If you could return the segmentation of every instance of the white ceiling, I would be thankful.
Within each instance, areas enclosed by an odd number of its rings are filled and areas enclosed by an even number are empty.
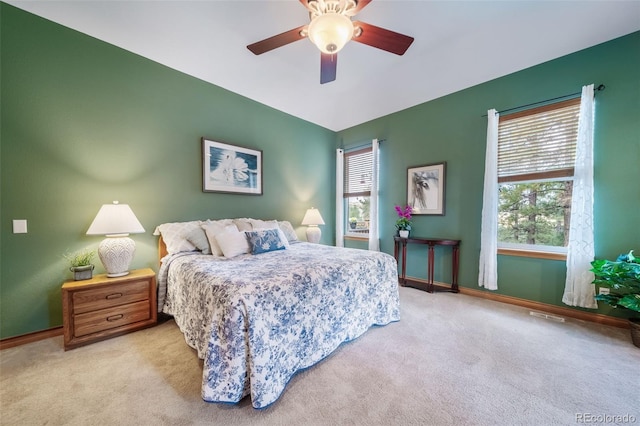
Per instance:
[[[308,13],[299,1],[245,0],[155,1],[77,0],[70,1],[4,0],[10,4],[295,116],[335,131],[344,129],[579,50],[640,30],[640,1],[519,1],[422,1],[374,0],[357,15],[356,19],[414,37],[414,42],[403,57],[354,42],[349,44],[338,54],[337,80],[323,85],[319,84],[320,52],[307,40],[301,40],[256,57],[245,46],[309,22]]]

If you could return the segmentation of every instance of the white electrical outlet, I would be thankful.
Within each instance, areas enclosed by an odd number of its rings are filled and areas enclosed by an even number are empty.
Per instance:
[[[598,294],[606,295],[610,294],[610,289],[606,287],[601,287],[599,288],[599,292]]]

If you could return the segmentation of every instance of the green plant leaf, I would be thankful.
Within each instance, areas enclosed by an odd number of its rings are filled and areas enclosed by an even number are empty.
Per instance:
[[[621,297],[619,295],[609,294],[599,294],[595,296],[596,300],[605,302],[613,307],[618,307],[618,301]]]
[[[71,267],[86,266],[91,265],[92,260],[95,255],[95,251],[90,249],[86,249],[73,253],[69,253],[62,255],[69,263]]]
[[[620,255],[615,261],[603,259],[595,260],[591,262],[592,267],[591,271],[595,276],[593,283],[600,287],[605,287],[610,289],[610,294],[600,294],[595,296],[596,300],[603,301],[614,307],[620,307],[640,312],[640,263],[637,263],[639,259],[633,255],[633,249],[627,254]]]
[[[618,305],[637,312],[640,312],[640,294],[627,294],[619,299]]]

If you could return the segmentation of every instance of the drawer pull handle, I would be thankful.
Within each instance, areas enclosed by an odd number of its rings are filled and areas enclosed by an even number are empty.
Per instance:
[[[107,295],[106,298],[107,300],[116,299],[121,297],[124,295],[121,293],[112,293],[114,294]]]
[[[107,321],[111,322],[116,321],[124,317],[124,315],[122,314],[117,314],[119,315],[114,315],[106,318]]]

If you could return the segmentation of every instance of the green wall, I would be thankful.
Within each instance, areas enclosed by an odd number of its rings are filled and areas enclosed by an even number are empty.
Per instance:
[[[610,258],[633,247],[640,251],[639,212],[640,190],[640,32],[336,133],[293,117],[0,2],[1,43],[0,86],[0,339],[61,325],[60,284],[71,277],[61,254],[86,247],[97,247],[101,238],[84,235],[101,204],[117,200],[131,205],[147,232],[133,236],[138,246],[132,268],[157,267],[155,225],[170,221],[229,217],[280,218],[290,220],[302,238],[305,228],[298,226],[307,207],[318,206],[324,216],[323,243],[333,244],[334,214],[334,147],[360,144],[373,138],[385,139],[381,147],[381,248],[392,254],[395,216],[393,205],[406,203],[406,167],[447,161],[446,216],[421,216],[414,219],[414,234],[462,239],[460,285],[477,289],[480,222],[487,108],[505,109],[578,91],[583,84],[606,84],[606,90],[597,94],[596,131],[596,256]],[[264,196],[249,196],[201,192],[201,137],[264,150]],[[563,262],[499,256],[499,293],[562,306],[561,297],[565,275]],[[411,251],[409,275],[426,277],[425,252]],[[449,253],[439,250],[436,279],[448,280]],[[12,234],[12,219],[28,219],[29,234]]]
[[[596,95],[595,152],[595,229],[596,258],[614,257],[633,248],[640,251],[640,84],[640,31],[630,35],[494,80],[467,89],[339,132],[338,145],[346,147],[371,138],[385,139],[381,147],[381,182],[380,186],[381,250],[392,253],[395,216],[394,204],[406,204],[406,179],[407,167],[446,161],[446,216],[415,216],[412,234],[418,236],[448,237],[462,240],[460,282],[463,287],[478,288],[477,283],[486,134],[486,111],[491,108],[503,110],[580,91],[582,86],[590,83],[606,85],[606,89]],[[499,287],[498,293],[560,306],[565,280],[565,262],[499,255],[498,261]],[[426,252],[411,248],[408,261],[408,275],[426,278]],[[448,280],[449,254],[445,251],[435,267],[445,272],[439,277]],[[601,303],[599,312],[620,315]],[[425,74],[423,82],[432,82]]]
[[[86,247],[96,247],[102,238],[84,235],[101,205],[116,200],[130,205],[147,232],[133,236],[138,248],[131,268],[150,267],[157,270],[157,239],[152,234],[156,226],[167,221],[230,217],[278,218],[290,220],[302,238],[305,229],[299,226],[307,207],[319,207],[326,222],[323,242],[332,244],[335,133],[283,113],[0,2],[1,24],[1,118],[0,337],[4,338],[62,325],[60,284],[71,277],[62,254]],[[263,150],[264,196],[202,193],[201,142],[202,137]],[[28,234],[12,234],[12,219],[28,219]],[[99,264],[96,273],[104,272]]]

